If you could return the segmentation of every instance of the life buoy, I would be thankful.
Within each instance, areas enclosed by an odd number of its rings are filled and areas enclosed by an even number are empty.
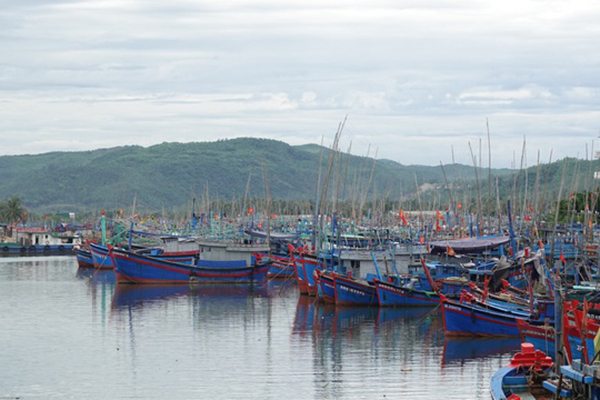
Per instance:
[[[9,247],[8,246],[4,246],[3,249],[3,251],[8,252],[9,251]]]
[[[65,250],[64,249],[64,246],[63,245],[59,245],[58,249],[61,251]]]
[[[44,247],[44,251],[49,251],[50,249],[50,247],[47,243]]]
[[[36,249],[35,245],[32,245],[29,247],[29,251],[36,251]]]

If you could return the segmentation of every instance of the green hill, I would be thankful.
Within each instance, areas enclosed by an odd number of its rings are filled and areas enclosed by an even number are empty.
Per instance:
[[[102,208],[113,209],[129,207],[136,197],[138,210],[150,211],[183,206],[195,198],[208,195],[211,199],[238,200],[244,197],[250,175],[248,197],[265,198],[264,178],[266,169],[269,180],[271,197],[276,200],[314,200],[319,172],[319,161],[322,156],[321,182],[324,182],[330,150],[317,145],[292,146],[279,141],[263,139],[241,138],[211,142],[181,143],[164,143],[149,147],[129,146],[80,152],[55,152],[37,155],[0,156],[0,169],[4,176],[0,183],[0,200],[15,195],[21,197],[26,207],[35,212],[88,211]],[[329,183],[329,196],[336,194],[341,198],[364,196],[366,191],[393,199],[413,196],[416,191],[416,181],[419,185],[428,184],[440,198],[447,195],[441,166],[407,166],[388,160],[376,160],[372,181],[369,185],[374,159],[339,153],[332,170]],[[476,194],[473,167],[462,165],[444,166],[448,180],[457,179],[452,185],[457,191],[462,189],[463,197],[475,198]],[[504,169],[495,169],[492,176],[501,178],[500,186],[503,196],[512,191],[517,178],[515,171]],[[554,192],[562,175],[559,163],[553,163],[548,178]],[[487,171],[480,171],[481,190],[487,197]],[[528,185],[533,189],[537,167],[528,169]],[[587,171],[586,166],[582,164],[579,170]],[[570,174],[572,182],[577,172]],[[526,181],[521,176],[520,186]]]

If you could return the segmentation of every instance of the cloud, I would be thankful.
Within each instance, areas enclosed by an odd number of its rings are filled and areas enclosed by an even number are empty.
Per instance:
[[[471,163],[467,145],[487,138],[486,120],[490,121],[496,166],[509,166],[525,135],[532,147],[561,157],[574,155],[599,134],[599,92],[597,78],[600,5],[588,0],[570,4],[555,0],[533,0],[500,2],[460,1],[352,1],[344,3],[311,0],[283,2],[238,0],[223,2],[116,0],[91,1],[27,0],[6,3],[0,10],[0,134],[3,144],[0,154],[86,149],[131,144],[149,145],[166,141],[214,140],[227,137],[256,136],[283,140],[291,144],[319,143],[323,136],[331,141],[340,121],[348,114],[350,120],[341,139],[359,155],[370,146],[381,148],[378,156],[404,162],[437,165],[441,159],[450,162],[450,148],[467,150],[466,164]]]

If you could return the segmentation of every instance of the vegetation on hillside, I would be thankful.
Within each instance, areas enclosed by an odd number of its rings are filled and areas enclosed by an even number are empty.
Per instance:
[[[566,199],[566,193],[584,192],[594,186],[593,173],[597,162],[569,159],[519,170],[476,168],[459,164],[442,166],[407,166],[388,160],[380,160],[331,151],[318,145],[291,146],[282,142],[264,139],[243,138],[201,143],[164,143],[149,147],[129,146],[81,152],[56,152],[37,155],[0,156],[0,169],[4,174],[0,184],[0,198],[20,197],[24,206],[38,214],[65,212],[96,212],[101,209],[116,210],[132,207],[135,199],[136,211],[167,213],[191,209],[192,199],[196,199],[198,209],[218,208],[233,213],[239,213],[252,202],[256,203],[267,197],[265,181],[275,210],[286,211],[311,212],[326,182],[328,186],[326,199],[320,198],[322,213],[336,209],[348,214],[359,212],[365,215],[376,209],[381,212],[400,208],[416,210],[456,208],[459,204],[465,211],[496,214],[505,211],[506,200],[512,200],[516,214],[522,214],[527,207],[541,209],[555,203],[562,185],[562,199]]]

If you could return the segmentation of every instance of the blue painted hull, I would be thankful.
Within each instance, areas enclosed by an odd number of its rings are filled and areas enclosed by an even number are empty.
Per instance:
[[[109,254],[108,248],[105,246],[93,243],[90,243],[90,251],[92,256],[93,264],[94,268],[98,268],[113,269],[113,263]]]
[[[336,305],[357,306],[366,306],[377,305],[377,297],[375,287],[371,285],[365,284],[338,274],[333,274],[335,289],[335,301]]]
[[[295,275],[294,266],[291,257],[288,255],[272,255],[270,258],[272,262],[269,272],[267,274],[268,279],[288,279]],[[262,255],[262,257],[269,257],[266,255]]]
[[[485,309],[469,304],[445,299],[442,304],[444,327],[446,335],[467,336],[519,336],[519,332],[515,316],[508,313]]]
[[[440,304],[440,297],[434,292],[430,292],[410,289],[377,280],[375,280],[375,287],[379,306],[386,307],[434,307]]]
[[[262,280],[270,268],[269,264],[241,267],[238,261],[209,262],[209,266],[202,266],[183,264],[140,255],[128,251],[113,249],[110,254],[114,264],[117,281],[123,283],[156,283],[160,284],[171,283],[199,284],[208,283],[249,283]]]
[[[307,283],[308,289],[308,294],[316,297],[318,289],[314,278],[315,270],[319,269],[320,270],[322,269],[321,264],[316,260],[309,259],[311,260],[305,260],[304,265],[305,278]]]
[[[555,355],[555,336],[554,327],[549,325],[532,324],[525,320],[518,319],[517,324],[521,340],[524,342],[533,344],[536,350],[540,350],[552,357]]]
[[[294,266],[284,265],[275,264],[270,267],[268,274],[269,279],[287,279],[294,276]]]
[[[306,280],[306,277],[303,260],[297,260],[294,265],[294,270],[297,284],[300,294],[304,294],[304,295],[308,294],[308,284]]]
[[[567,338],[569,343],[570,351],[572,360],[579,359],[584,359],[584,351],[583,343],[580,337],[575,335],[569,334]],[[593,345],[593,341],[591,341],[591,348],[588,344],[588,357],[590,354],[589,348],[590,349],[594,349]],[[593,353],[591,357],[593,358]]]
[[[332,275],[319,271],[318,274],[317,284],[318,286],[318,295],[319,299],[327,303],[335,303],[335,285],[334,280]]]
[[[91,252],[88,250],[80,248],[75,250],[77,262],[78,262],[79,267],[86,268],[93,267],[93,261]]]

